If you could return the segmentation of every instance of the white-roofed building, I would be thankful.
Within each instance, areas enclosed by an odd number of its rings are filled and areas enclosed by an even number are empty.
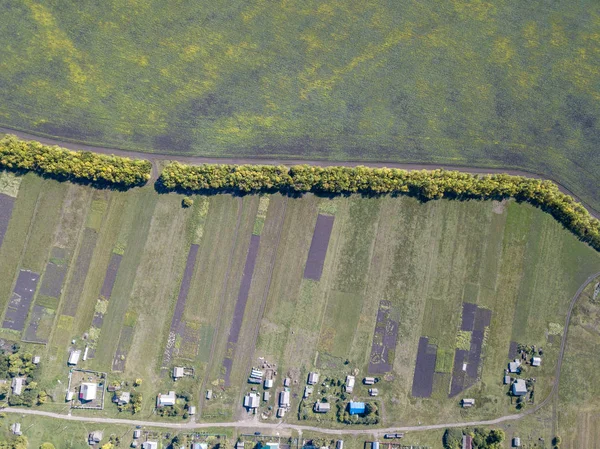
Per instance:
[[[513,395],[518,396],[522,396],[527,394],[527,388],[525,380],[521,379],[517,379],[513,384],[512,387],[512,391]]]
[[[78,364],[80,356],[81,356],[81,350],[74,350],[70,353],[68,361],[68,365],[72,365],[74,366]]]
[[[174,367],[173,372],[173,379],[176,380],[180,378],[184,377],[184,368],[182,367]]]
[[[287,391],[281,391],[279,395],[279,406],[283,408],[286,408],[290,406],[290,392],[286,390]]]
[[[348,375],[346,378],[346,384],[345,389],[347,393],[352,393],[355,383],[355,377],[353,376]]]
[[[20,395],[22,394],[22,390],[25,383],[25,378],[21,377],[16,377],[12,379],[12,385],[11,383],[12,393],[14,395]]]
[[[519,373],[520,371],[521,361],[517,359],[513,360],[515,361],[509,362],[508,369],[510,373]]]
[[[96,399],[97,391],[97,383],[86,382],[81,384],[80,388],[79,397],[80,401],[91,401]]]
[[[174,406],[176,402],[176,396],[175,391],[169,391],[169,393],[167,394],[158,394],[157,399],[157,407],[170,406]]]
[[[264,387],[265,389],[272,388],[274,384],[274,383],[273,379],[265,379],[264,382]]]
[[[142,449],[158,449],[158,442],[152,441],[147,441],[143,443],[142,444]]]
[[[256,393],[248,393],[244,398],[244,407],[245,407],[249,409],[253,409],[258,408],[260,400],[259,395]]]
[[[314,385],[314,384],[318,383],[319,379],[319,373],[315,372],[310,372],[309,374],[307,383],[310,385]]]
[[[22,435],[21,428],[21,424],[19,423],[15,423],[11,425],[10,429],[13,434],[17,436],[18,436]]]
[[[462,407],[465,408],[471,407],[475,405],[475,399],[469,398],[466,398],[462,399]]]
[[[316,402],[313,409],[315,413],[326,413],[330,411],[331,409],[331,405],[330,403]]]
[[[531,362],[532,366],[537,367],[541,366],[541,358],[539,357],[533,357]]]

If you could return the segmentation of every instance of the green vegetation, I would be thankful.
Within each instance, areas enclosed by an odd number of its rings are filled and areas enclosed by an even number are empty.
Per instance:
[[[304,165],[288,168],[281,166],[241,165],[210,165],[191,166],[174,162],[167,165],[161,174],[159,181],[163,189],[179,191],[204,191],[208,190],[254,192],[265,190],[329,193],[361,193],[373,195],[386,194],[409,194],[423,199],[456,198],[500,199],[513,197],[521,201],[527,201],[549,212],[583,241],[600,250],[600,221],[591,216],[587,210],[570,196],[561,192],[553,182],[505,174],[480,176],[454,171],[435,170],[427,171],[410,171],[386,168],[378,169],[363,167],[320,167]]]
[[[505,434],[503,430],[497,429],[487,429],[479,428],[462,430],[454,428],[451,428],[446,430],[443,436],[443,443],[444,449],[460,449],[463,447],[462,440],[464,434],[472,437],[472,447],[475,449],[499,449],[503,447],[502,443],[505,439]]]
[[[123,157],[109,156],[83,151],[77,152],[54,146],[47,146],[34,141],[24,141],[9,135],[0,139],[0,168],[22,172],[33,171],[41,175],[61,180],[69,180],[77,182],[89,183],[101,187],[111,186],[124,188],[142,185],[146,183],[150,177],[151,166],[150,162],[143,160],[135,160]]]
[[[427,162],[524,168],[556,178],[600,210],[600,160],[597,156],[600,103],[600,75],[597,70],[599,2],[555,2],[545,6],[514,0],[487,2],[456,0],[442,5],[434,0],[415,2],[407,0],[324,3],[317,0],[273,4],[264,0],[198,1],[172,5],[118,0],[107,4],[87,3],[77,8],[66,8],[59,2],[21,1],[4,12],[0,45],[4,49],[0,74],[0,119],[3,124],[44,134],[150,151],[206,155],[300,157],[322,159]]]

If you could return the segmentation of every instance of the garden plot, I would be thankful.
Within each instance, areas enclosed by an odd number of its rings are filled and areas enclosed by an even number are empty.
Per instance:
[[[412,388],[412,396],[426,398],[431,396],[433,390],[434,374],[436,364],[437,346],[429,343],[429,339],[426,337],[420,337],[419,342],[413,381]]]
[[[1,246],[11,217],[15,199],[5,194],[0,194],[0,246]]]
[[[17,281],[9,302],[2,327],[13,330],[19,331],[23,331],[25,323],[33,297],[35,293],[39,279],[39,274],[26,270],[20,270]]]
[[[235,355],[235,351],[242,325],[245,310],[248,299],[260,243],[260,236],[253,234],[251,238],[237,300],[235,306],[233,318],[231,323],[227,345],[227,354],[223,362],[225,369],[225,373],[224,378],[225,386],[229,386],[231,370]]]
[[[319,281],[321,277],[333,226],[335,216],[319,214],[317,220],[307,259],[304,272],[304,278]]]
[[[463,313],[461,325],[461,332],[470,333],[470,340],[469,349],[461,348],[456,348],[455,352],[455,356],[449,397],[454,397],[477,382],[479,370],[481,362],[481,357],[485,335],[485,329],[491,324],[491,310],[478,307],[477,305],[468,303],[463,303]]]
[[[391,312],[391,302],[384,300],[381,301],[378,309],[368,372],[372,374],[382,374],[392,370],[398,335],[398,321],[393,320],[390,316]]]
[[[73,317],[76,316],[77,310],[84,288],[85,282],[96,246],[98,235],[92,228],[85,228],[83,234],[73,273],[70,280],[65,296],[62,314]]]
[[[43,344],[47,344],[50,336],[55,314],[55,309],[38,305],[34,305],[30,320],[26,330],[23,336],[22,341]]]
[[[115,355],[112,365],[112,371],[119,372],[123,372],[125,369],[126,361],[130,346],[133,339],[134,327],[129,325],[124,325],[121,331],[119,341]]]
[[[177,337],[182,338],[185,328],[185,324],[182,320],[186,302],[194,272],[199,246],[198,244],[192,244],[189,250],[182,280],[172,320],[166,347],[163,356],[163,368],[169,368],[172,361],[173,355],[177,356],[176,349],[176,343]]]

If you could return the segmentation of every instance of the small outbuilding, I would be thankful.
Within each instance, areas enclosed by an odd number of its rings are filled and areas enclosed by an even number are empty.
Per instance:
[[[272,388],[274,384],[274,383],[273,379],[265,379],[264,382],[264,388],[267,389]]]
[[[373,377],[366,377],[363,379],[363,383],[366,385],[373,385],[375,382],[375,378]]]
[[[184,377],[184,368],[182,367],[174,367],[173,372],[173,378],[174,380],[178,380],[180,378]]]
[[[74,366],[78,364],[79,359],[81,355],[81,350],[74,350],[70,352],[70,353],[68,361],[68,365],[70,365]]]
[[[15,435],[18,436],[22,435],[21,426],[21,424],[19,423],[15,423],[10,426],[10,428],[11,432]]]
[[[308,376],[308,381],[306,382],[310,385],[313,385],[319,382],[319,373],[315,372],[310,372]]]
[[[537,367],[541,366],[541,357],[533,357],[531,361],[531,365],[535,367]]]
[[[207,390],[206,395],[206,400],[211,400],[213,395],[213,394],[212,390]]]
[[[92,431],[88,436],[88,444],[92,445],[100,443],[103,437],[103,432],[101,431]]]
[[[521,362],[521,361],[517,359],[513,360],[515,361],[509,362],[508,367],[508,371],[511,373],[520,373],[521,369],[520,370]]]
[[[135,439],[139,439],[141,436],[141,430],[137,429],[138,430],[134,430],[133,434],[133,438]]]
[[[188,414],[191,416],[195,415],[196,413],[196,406],[189,406],[188,410]]]
[[[158,442],[152,441],[147,441],[143,443],[142,444],[142,449],[158,449]]]
[[[120,406],[124,405],[129,404],[131,395],[130,392],[124,392],[116,393],[115,394],[113,398],[113,402]]]
[[[464,398],[463,400],[462,398],[461,404],[463,408],[467,408],[471,407],[475,405],[475,399],[471,398]]]
[[[280,392],[279,397],[279,406],[283,408],[288,408],[290,405],[290,392],[286,390]]]
[[[505,375],[504,378],[504,382],[503,380],[504,385],[506,385],[510,384],[511,380],[511,377],[509,375]]]
[[[373,396],[378,396],[378,389],[376,388],[370,388],[368,391],[369,395],[375,397]]]
[[[286,410],[285,408],[281,408],[281,407],[277,409],[277,413],[276,414],[277,418],[283,418],[285,416]]]
[[[313,387],[308,385],[304,387],[303,399],[304,399],[308,398],[313,392]]]
[[[519,437],[514,437],[512,442],[512,446],[515,447],[521,447],[521,441]]]
[[[283,385],[284,383],[284,387],[290,387],[291,383],[291,379],[288,377],[287,376],[284,380]]]
[[[263,401],[265,401],[265,402],[270,400],[270,392],[268,391],[264,391],[263,396]]]
[[[353,376],[348,375],[346,378],[346,382],[345,389],[347,393],[352,393],[355,383],[355,377]]]
[[[337,440],[336,443],[336,449],[343,449],[344,445],[344,441],[342,440]]]
[[[39,356],[34,356],[32,360],[32,363],[36,365],[40,363],[41,359],[41,357]]]

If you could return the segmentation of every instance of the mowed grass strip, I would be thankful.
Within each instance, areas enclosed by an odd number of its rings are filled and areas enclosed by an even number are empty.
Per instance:
[[[354,338],[354,334],[359,321],[362,308],[362,295],[335,291],[332,291],[328,297],[326,309],[320,336],[319,346],[319,350],[340,358],[347,358],[351,350]]]

